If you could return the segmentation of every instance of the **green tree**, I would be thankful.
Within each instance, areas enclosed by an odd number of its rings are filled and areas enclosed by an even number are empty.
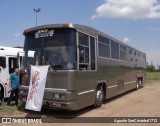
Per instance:
[[[158,65],[157,68],[157,72],[160,72],[160,65]]]
[[[150,72],[156,72],[156,69],[154,65],[152,63],[151,65],[147,65],[147,71]]]

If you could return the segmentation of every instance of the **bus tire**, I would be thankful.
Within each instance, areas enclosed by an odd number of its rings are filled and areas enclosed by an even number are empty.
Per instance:
[[[138,78],[136,85],[136,90],[140,89],[140,85],[139,80]]]
[[[144,87],[143,86],[143,77],[141,77],[139,81],[140,88]]]
[[[104,89],[103,91],[102,85],[101,85],[97,87],[95,101],[95,105],[93,105],[97,108],[102,106],[104,99]]]

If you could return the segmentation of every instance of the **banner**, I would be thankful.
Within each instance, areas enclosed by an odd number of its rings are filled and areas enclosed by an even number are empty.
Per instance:
[[[41,110],[43,99],[44,92],[46,81],[48,71],[48,67],[50,66],[31,66],[30,82],[28,95],[25,108],[26,109],[37,111],[41,111]]]

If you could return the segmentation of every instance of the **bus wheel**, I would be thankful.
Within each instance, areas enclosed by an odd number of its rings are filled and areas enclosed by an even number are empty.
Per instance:
[[[143,82],[142,79],[140,80],[139,81],[140,88],[144,87],[143,86]]]
[[[140,87],[140,83],[138,79],[136,86],[136,90],[138,90]]]
[[[96,91],[95,105],[93,105],[97,108],[102,106],[104,98],[104,94],[102,86],[98,86],[97,90]]]

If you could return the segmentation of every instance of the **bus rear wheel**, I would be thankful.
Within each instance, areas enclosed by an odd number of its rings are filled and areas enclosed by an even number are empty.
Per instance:
[[[140,88],[144,87],[143,86],[143,80],[142,82],[143,78],[142,77],[139,81]]]
[[[138,78],[136,86],[136,90],[140,89],[142,85],[142,81],[139,79]]]
[[[97,108],[102,106],[104,99],[104,92],[102,86],[98,86],[97,90],[96,91],[95,105],[93,105]]]
[[[137,82],[136,86],[136,90],[140,89],[139,88],[139,82]]]

